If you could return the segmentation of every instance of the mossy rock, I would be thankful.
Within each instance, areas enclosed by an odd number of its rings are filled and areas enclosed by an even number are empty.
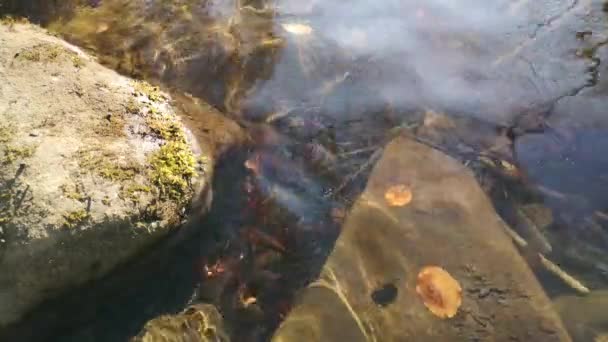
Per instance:
[[[181,313],[176,315],[165,315],[154,319],[148,322],[137,336],[131,339],[131,342],[226,342],[230,341],[223,324],[223,318],[216,308],[212,305],[206,304],[200,304],[189,307]]]
[[[35,305],[72,287],[102,276],[179,228],[207,188],[211,173],[208,166],[199,162],[206,159],[212,167],[214,157],[206,143],[194,137],[177,115],[170,96],[151,84],[131,80],[103,67],[77,48],[49,35],[44,30],[29,24],[16,22],[9,25],[0,25],[0,71],[3,81],[0,85],[0,303],[0,327],[17,320]],[[206,202],[197,207],[196,215],[204,212]]]
[[[215,15],[196,0],[165,1],[125,0],[104,0],[92,7],[89,1],[72,0],[57,2],[48,2],[33,0],[17,4],[9,3],[6,7],[7,13],[25,14],[71,42],[94,52],[103,64],[130,76],[163,83],[202,98],[221,110],[232,111],[248,89],[252,87],[257,79],[269,77],[283,39],[276,35],[273,11],[262,8],[259,1],[242,1],[240,8],[232,10],[227,5],[220,15]],[[268,62],[263,65],[251,62],[254,56],[262,58]]]

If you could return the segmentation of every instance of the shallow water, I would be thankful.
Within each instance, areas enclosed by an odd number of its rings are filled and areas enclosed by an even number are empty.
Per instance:
[[[122,72],[161,83],[174,92],[188,92],[206,100],[250,129],[256,140],[220,161],[214,182],[215,202],[205,222],[193,222],[196,233],[179,245],[166,247],[102,280],[46,304],[10,331],[15,340],[67,340],[116,341],[134,335],[145,321],[164,312],[177,312],[193,299],[215,302],[222,308],[237,340],[267,340],[288,310],[296,290],[314,278],[339,232],[341,214],[362,189],[378,150],[397,132],[404,132],[459,159],[473,170],[504,219],[538,251],[543,252],[593,291],[608,288],[608,161],[605,156],[608,100],[602,59],[607,56],[608,25],[601,1],[450,1],[436,0],[420,3],[394,0],[341,2],[336,0],[300,1],[182,1],[170,6],[158,1],[135,1],[125,8],[120,1],[107,0],[74,15],[62,12],[65,23],[50,15],[48,24],[70,40],[100,55],[102,61]],[[547,293],[554,298],[576,292],[550,273],[532,264]],[[259,305],[244,309],[234,304],[243,283],[259,300]],[[231,276],[208,277],[204,268],[218,261],[232,266]],[[527,220],[517,213],[534,206],[552,211],[545,225],[535,224],[539,211],[533,211]],[[576,336],[592,339],[607,320],[595,319]],[[243,166],[258,155],[257,168]]]

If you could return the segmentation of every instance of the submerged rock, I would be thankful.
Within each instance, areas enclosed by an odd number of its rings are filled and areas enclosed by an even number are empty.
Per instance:
[[[284,41],[276,34],[273,19],[274,11],[263,6],[266,1],[212,1],[189,0],[169,1],[125,0],[104,0],[95,7],[78,0],[61,1],[61,3],[33,0],[13,5],[7,4],[7,13],[24,13],[48,26],[50,30],[59,34],[67,40],[96,54],[102,63],[122,73],[160,82],[202,98],[223,111],[230,112],[237,108],[242,97],[257,80],[270,77],[275,58]]]
[[[606,327],[608,323],[608,317],[606,313],[608,309],[608,291],[605,289],[592,292],[589,296],[581,296],[571,295],[558,297],[554,302],[555,308],[562,316],[564,321],[574,340],[575,341],[599,341],[599,336],[606,335],[608,331]]]
[[[131,339],[131,342],[196,342],[200,341],[209,342],[226,342],[230,341],[223,325],[223,319],[221,315],[213,305],[203,304],[191,306],[178,315],[167,315],[156,318],[148,322],[137,336]]]
[[[537,280],[504,231],[504,225],[469,170],[440,152],[404,138],[397,138],[386,147],[384,155],[372,172],[365,191],[351,210],[333,251],[323,268],[320,277],[305,290],[295,307],[273,337],[273,341],[383,341],[414,340],[418,341],[463,340],[570,341],[568,335]],[[438,266],[448,272],[462,290],[462,304],[458,303],[454,317],[440,318],[428,309],[417,291],[417,274],[427,266]],[[411,202],[404,206],[390,206],[385,197],[386,190],[398,184],[406,184],[412,193]],[[378,290],[388,285],[395,286],[394,299],[381,305],[376,304]],[[433,302],[443,303],[443,291],[431,286],[427,292]]]
[[[100,65],[76,48],[49,35],[43,30],[27,24],[0,25],[0,211],[0,327],[17,320],[35,305],[72,287],[102,276],[170,233],[184,221],[184,214],[194,199],[208,191],[209,172],[214,154],[206,144],[200,145],[178,119],[167,95],[147,83],[131,81]]]

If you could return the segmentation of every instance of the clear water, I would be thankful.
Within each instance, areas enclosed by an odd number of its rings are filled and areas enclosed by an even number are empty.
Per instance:
[[[268,340],[293,303],[294,294],[315,278],[340,231],[343,214],[362,190],[377,152],[399,129],[455,157],[472,169],[503,218],[533,246],[533,252],[542,252],[591,290],[593,299],[577,298],[575,289],[538,265],[531,265],[576,341],[605,338],[608,315],[601,308],[608,283],[608,160],[604,152],[608,144],[607,90],[602,59],[607,53],[608,31],[603,1],[544,1],[431,1],[423,2],[390,0],[246,1],[132,1],[104,0],[89,3],[74,12],[60,8],[27,8],[44,18],[45,24],[68,39],[100,56],[104,63],[128,75],[149,79],[177,92],[188,92],[205,100],[245,126],[255,138],[250,145],[231,152],[220,161],[213,186],[216,195],[211,212],[203,222],[192,222],[195,233],[185,241],[168,245],[101,280],[46,303],[7,332],[16,341],[118,341],[135,335],[147,320],[164,313],[176,313],[194,301],[213,302],[221,309],[236,341]],[[258,307],[246,311],[234,304],[243,290],[258,298]],[[206,271],[219,261],[231,275],[210,276]],[[533,221],[549,211],[551,217],[541,229]]]

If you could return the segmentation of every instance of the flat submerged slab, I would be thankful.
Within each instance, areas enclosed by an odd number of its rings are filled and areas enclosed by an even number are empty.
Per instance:
[[[569,337],[540,285],[504,230],[504,224],[469,170],[455,160],[436,150],[404,138],[398,138],[387,146],[382,157],[371,174],[366,189],[349,214],[342,233],[319,278],[305,290],[298,304],[275,334],[273,341],[453,341],[472,340],[495,341],[570,341]],[[429,311],[416,291],[417,276],[421,269],[430,265],[442,267],[457,280],[462,288],[462,305],[452,319],[441,319]],[[413,191],[410,204],[400,207],[390,207],[385,200],[385,193],[390,186],[406,184]],[[386,302],[378,303],[382,291],[387,292]]]

